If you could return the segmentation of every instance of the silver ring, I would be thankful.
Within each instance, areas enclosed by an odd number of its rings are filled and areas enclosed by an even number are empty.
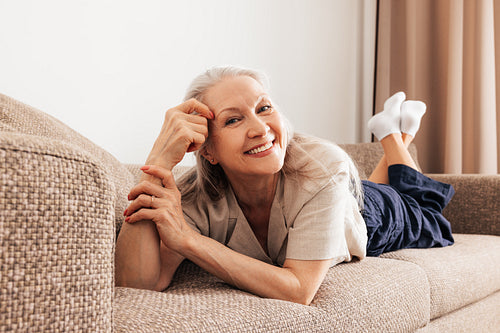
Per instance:
[[[151,204],[150,206],[152,209],[154,200],[154,195],[152,195],[151,198]]]

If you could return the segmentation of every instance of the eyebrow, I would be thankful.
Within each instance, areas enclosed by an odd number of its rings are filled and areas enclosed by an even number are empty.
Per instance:
[[[223,113],[223,112],[234,111],[239,111],[239,108],[235,107],[227,107],[229,108],[225,108],[219,112],[219,115]],[[261,94],[257,100],[256,105],[258,105],[263,99],[268,98],[269,98],[269,95],[267,94],[263,94],[262,96]]]

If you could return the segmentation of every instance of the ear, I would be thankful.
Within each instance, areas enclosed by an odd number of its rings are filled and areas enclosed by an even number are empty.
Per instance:
[[[211,150],[208,146],[204,146],[200,151],[201,155],[210,163],[213,165],[219,164],[218,163],[218,162],[215,158],[211,152]]]

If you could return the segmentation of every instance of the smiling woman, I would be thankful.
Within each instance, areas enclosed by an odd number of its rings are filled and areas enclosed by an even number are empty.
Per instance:
[[[215,67],[200,75],[189,88],[185,102],[167,111],[164,124],[144,167],[143,181],[131,190],[128,199],[133,200],[125,212],[126,219],[117,241],[116,254],[116,281],[117,285],[158,290],[167,288],[179,264],[186,258],[232,285],[260,296],[310,304],[329,268],[341,262],[407,247],[447,246],[453,242],[449,225],[440,212],[454,194],[451,186],[431,180],[419,173],[406,148],[418,129],[425,107],[422,102],[404,101],[404,93],[396,94],[385,103],[386,111],[372,118],[368,125],[381,141],[386,154],[369,180],[362,183],[349,156],[336,145],[314,138],[293,134],[280,112],[273,103],[258,72],[235,67]],[[190,151],[196,151],[197,165],[176,184],[171,170]],[[366,197],[362,201],[362,188]]]
[[[336,146],[323,144],[315,140],[299,144],[280,112],[275,107],[265,87],[263,76],[255,71],[234,67],[214,68],[199,76],[189,88],[184,103],[166,112],[164,125],[143,169],[145,174],[142,182],[131,191],[129,199],[133,200],[125,214],[127,218],[117,241],[117,284],[126,286],[162,290],[168,286],[176,269],[183,259],[187,258],[233,285],[261,296],[289,300],[307,304],[311,301],[330,266],[356,256],[365,257],[366,231],[355,197],[350,194],[350,178],[356,180],[357,174],[348,156]],[[178,190],[170,171],[188,151],[196,151],[197,166],[179,181]],[[309,182],[292,181],[292,175],[308,171]],[[330,150],[329,161],[324,165],[317,162],[317,157]],[[311,228],[307,225],[322,220],[330,222]],[[295,195],[295,205],[284,205],[293,199],[289,195]],[[343,213],[332,217],[332,211]],[[326,204],[332,209],[323,209]]]

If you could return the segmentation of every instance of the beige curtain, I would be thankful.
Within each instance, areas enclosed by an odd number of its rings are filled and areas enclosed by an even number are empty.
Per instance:
[[[498,173],[500,164],[500,102],[497,98],[500,94],[500,1],[494,0],[379,0],[378,44],[376,78],[376,93],[375,106],[377,111],[381,110],[385,99],[397,91],[406,91],[408,99],[418,99],[427,103],[427,112],[415,140],[419,151],[419,160],[425,172],[446,173]]]

